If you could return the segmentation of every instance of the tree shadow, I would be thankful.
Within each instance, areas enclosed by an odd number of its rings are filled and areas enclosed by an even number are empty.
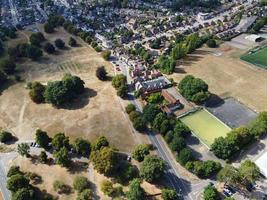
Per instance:
[[[205,104],[206,107],[214,108],[219,107],[223,104],[225,103],[224,99],[223,99],[219,96],[213,93],[212,93],[210,97],[206,103]]]
[[[90,98],[95,97],[97,95],[97,91],[93,90],[95,89],[85,88],[83,94],[82,94],[78,96],[71,102],[60,107],[59,107],[60,109],[75,110],[83,108],[87,105],[88,105]]]
[[[77,161],[72,161],[69,167],[68,166],[68,171],[72,174],[80,173],[82,172],[86,172],[88,168],[88,163],[86,162],[79,161],[75,160]]]

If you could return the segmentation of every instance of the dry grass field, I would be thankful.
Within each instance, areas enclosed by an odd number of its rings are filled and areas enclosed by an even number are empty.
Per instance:
[[[123,106],[124,102],[118,98],[115,91],[111,85],[111,81],[103,82],[98,80],[95,75],[95,71],[98,66],[104,65],[111,76],[113,74],[111,64],[107,62],[97,53],[91,48],[77,38],[79,46],[74,48],[69,47],[65,50],[58,50],[56,55],[45,55],[39,62],[23,61],[18,64],[20,71],[25,82],[16,84],[11,86],[2,93],[0,97],[0,127],[12,131],[19,139],[26,140],[32,140],[36,129],[40,128],[48,132],[51,136],[59,132],[64,132],[73,139],[79,136],[91,140],[100,135],[105,135],[110,141],[112,145],[124,151],[130,151],[136,143],[136,139],[133,134],[131,126],[126,117],[123,111]],[[57,109],[48,104],[43,104],[37,105],[30,100],[27,89],[25,89],[26,82],[35,81],[39,81],[45,84],[50,80],[57,80],[61,79],[65,72],[80,76],[85,82],[85,86],[89,89],[67,109]],[[61,29],[56,32],[45,36],[49,42],[53,43],[56,38],[62,38],[67,45],[70,35]],[[19,36],[17,42],[13,41],[12,46],[19,41],[27,41],[27,37],[30,35],[30,31],[23,31]]]
[[[219,49],[212,49],[202,48],[186,58],[177,69],[177,72],[170,76],[178,82],[186,75],[190,74],[203,79],[208,83],[211,92],[222,97],[227,97],[231,96],[237,99],[252,109],[258,112],[267,110],[267,71],[248,64],[238,59],[240,54],[237,49],[232,49],[224,45]]]

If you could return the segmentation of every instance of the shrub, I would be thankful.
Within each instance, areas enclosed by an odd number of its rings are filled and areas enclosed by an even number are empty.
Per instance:
[[[15,192],[19,190],[19,189],[26,188],[29,186],[29,180],[22,175],[20,174],[16,174],[12,176],[8,179],[7,184],[7,189],[13,192]]]
[[[178,196],[176,191],[172,189],[163,189],[162,192],[162,196],[163,200],[174,200],[178,199]]]
[[[115,190],[114,191],[113,183],[111,181],[105,180],[101,182],[101,187],[100,185],[101,190],[104,194],[108,196],[112,196],[112,194],[113,194]]]
[[[209,41],[208,39],[206,43],[208,47],[213,48],[217,47],[216,40],[212,39],[209,39]]]
[[[24,174],[20,171],[20,167],[18,166],[12,166],[9,168],[9,172],[8,170],[7,176],[8,178],[14,175],[20,174],[18,175],[22,175]]]
[[[46,43],[44,46],[44,50],[49,54],[51,54],[55,53],[55,47],[50,43]]]
[[[5,131],[1,131],[0,134],[0,142],[5,143],[12,141],[14,139],[13,135],[9,132]]]
[[[81,193],[78,194],[77,199],[78,200],[93,200],[93,194],[92,190],[88,189],[83,190]]]
[[[70,37],[68,44],[72,47],[78,46],[77,45],[77,41],[72,37]]]
[[[65,194],[69,194],[71,191],[71,187],[68,185],[67,185],[63,182],[59,180],[55,180],[57,181],[54,181],[53,186],[54,191],[55,191],[60,194],[64,193]]]
[[[60,39],[56,39],[55,42],[55,46],[60,49],[63,49],[65,46],[65,42],[64,41]]]
[[[85,177],[80,176],[76,176],[73,183],[73,188],[80,193],[81,192],[84,190],[89,188],[89,184],[90,184],[89,180]]]
[[[134,104],[128,104],[125,109],[126,113],[130,114],[132,111],[136,111],[136,108]]]

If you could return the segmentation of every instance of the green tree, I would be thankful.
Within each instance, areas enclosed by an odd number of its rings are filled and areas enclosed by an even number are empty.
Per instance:
[[[81,192],[84,190],[89,188],[90,184],[89,180],[85,177],[81,176],[77,176],[74,178],[73,187],[74,189],[80,193]]]
[[[0,142],[5,143],[7,143],[13,140],[14,138],[12,134],[10,132],[6,131],[0,131]]]
[[[143,111],[143,115],[146,122],[151,123],[155,120],[154,119],[158,113],[159,114],[161,112],[160,107],[159,109],[158,105],[154,104],[148,104],[144,107]]]
[[[78,200],[93,200],[93,194],[92,190],[88,189],[83,190],[81,193],[78,194],[77,199]]]
[[[134,104],[128,104],[125,109],[126,113],[130,114],[132,111],[136,111],[136,108]]]
[[[7,177],[10,178],[11,176],[19,174],[19,175],[23,175],[24,174],[20,171],[20,167],[18,166],[11,166],[9,169],[8,174],[7,172]]]
[[[178,60],[186,56],[187,51],[186,48],[183,43],[179,43],[175,45],[171,52],[171,56],[173,59],[174,60]]]
[[[221,169],[217,175],[217,179],[218,181],[226,183],[226,184],[235,185],[240,182],[240,175],[237,169],[230,165],[225,165],[225,167]]]
[[[7,189],[13,192],[15,192],[19,190],[19,189],[26,188],[29,186],[29,180],[22,175],[21,174],[17,174],[12,176],[7,180]]]
[[[132,153],[132,157],[136,160],[140,162],[142,162],[144,160],[145,156],[149,154],[149,150],[150,150],[148,145],[144,144],[142,144],[135,146],[135,147]]]
[[[162,192],[162,196],[163,200],[176,200],[178,199],[178,195],[176,191],[172,189],[163,189]]]
[[[40,155],[38,157],[39,162],[44,163],[42,164],[47,163],[47,159],[48,161],[47,156],[47,155],[45,151],[41,151]]]
[[[217,47],[217,45],[216,40],[212,39],[209,39],[209,41],[208,39],[206,43],[208,47],[213,48]]]
[[[61,39],[56,39],[55,42],[54,42],[56,47],[60,49],[64,49],[65,45],[65,42]]]
[[[30,148],[28,144],[26,143],[22,143],[18,144],[17,150],[20,155],[23,156],[29,156],[29,152]]]
[[[107,175],[111,173],[114,169],[117,163],[117,157],[115,152],[112,148],[108,147],[104,147],[99,150],[93,150],[90,157],[94,167],[94,169],[98,171],[99,173]]]
[[[51,142],[51,138],[47,135],[47,132],[40,130],[42,129],[37,129],[36,132],[35,136],[36,135],[35,139],[36,143],[40,145],[40,147],[45,148],[43,149],[47,149],[50,142]]]
[[[108,196],[112,196],[113,195],[115,190],[113,186],[113,183],[112,182],[108,180],[105,180],[101,182],[101,187],[100,185],[101,190],[104,194]]]
[[[133,122],[133,127],[138,131],[143,131],[147,128],[146,125],[145,121],[144,121],[143,117],[138,117],[134,119]]]
[[[177,157],[177,161],[182,165],[185,166],[187,162],[194,160],[194,158],[191,150],[187,148],[183,148],[185,149],[182,149],[179,153]]]
[[[11,200],[37,200],[37,198],[34,190],[30,187],[26,188],[22,188],[17,191],[13,194],[12,193],[12,198]]]
[[[54,51],[56,51],[54,46],[50,43],[49,42],[44,45],[44,49],[48,54],[52,54],[56,52]]]
[[[40,46],[41,42],[43,42],[45,39],[44,35],[40,32],[36,33],[32,33],[30,37],[30,43],[35,46]]]
[[[93,151],[98,150],[99,150],[103,147],[108,147],[109,145],[109,143],[106,137],[104,136],[99,136],[92,144],[92,149]]]
[[[84,156],[89,156],[91,151],[91,145],[89,141],[82,138],[77,138],[76,140],[75,138],[74,144],[75,145],[73,145],[76,151],[80,154]]]
[[[118,90],[121,86],[123,86],[127,84],[127,80],[125,75],[121,74],[117,75],[112,78],[112,86],[116,89]]]
[[[106,60],[108,61],[109,60],[111,55],[111,51],[107,50],[108,51],[103,51],[102,53],[102,57]]]
[[[70,37],[68,44],[72,47],[78,46],[77,45],[77,41],[72,37]]]
[[[108,76],[107,77],[107,72],[104,66],[101,66],[97,68],[96,72],[96,76],[99,80],[103,81],[107,80]]]
[[[169,147],[170,147],[172,151],[180,152],[182,149],[186,147],[186,143],[184,138],[180,137],[174,137],[172,141],[169,143]]]
[[[166,165],[163,160],[159,158],[156,156],[148,155],[148,157],[147,155],[141,165],[140,172],[140,176],[146,180],[146,181],[151,182],[155,181],[162,177],[162,176],[164,173],[166,166]]]
[[[66,137],[64,133],[58,133],[53,137],[52,141],[52,145],[55,150],[58,150],[62,148],[63,147],[69,148],[69,137]]]
[[[62,81],[55,81],[53,82],[48,82],[48,84],[45,91],[44,95],[46,102],[50,103],[55,106],[60,106],[67,102],[68,102],[72,99],[72,95],[70,94],[68,89],[66,87]]]
[[[257,165],[253,162],[249,160],[247,160],[243,162],[239,168],[239,170],[238,170],[242,179],[242,181],[246,186],[249,183],[253,183],[259,179],[260,177],[260,171]]]
[[[27,46],[25,50],[22,51],[26,51],[26,57],[27,57],[35,61],[36,60],[38,60],[41,56],[42,58],[43,53],[41,49],[35,46],[31,45]]]
[[[71,75],[72,74],[66,73],[68,74],[65,74],[62,80],[64,85],[67,89],[69,92],[70,93],[75,94],[71,96],[82,94],[84,91],[84,85],[85,83],[80,77]]]
[[[138,179],[134,179],[134,180],[130,182],[129,189],[129,190],[126,195],[129,200],[144,200],[145,198],[145,192],[143,188],[141,186],[141,181]]]
[[[54,155],[55,160],[56,164],[58,164],[64,167],[68,167],[70,164],[71,160],[69,155],[68,150],[66,147],[62,147],[62,148],[55,152]]]
[[[205,187],[204,190],[203,197],[204,195],[204,200],[219,200],[220,198],[219,194],[215,187],[208,185],[210,186]]]
[[[0,69],[7,74],[10,75],[15,73],[16,65],[14,61],[10,59],[3,59],[2,61],[1,59],[0,65]]]
[[[29,95],[33,102],[34,101],[36,103],[44,103],[45,101],[44,93],[46,88],[45,88],[44,84],[43,86],[40,82],[34,82],[30,84],[32,85],[31,86],[30,90]]]

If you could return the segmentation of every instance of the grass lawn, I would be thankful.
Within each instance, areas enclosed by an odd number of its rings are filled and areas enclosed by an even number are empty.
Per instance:
[[[220,121],[214,116],[207,111],[203,109],[188,115],[179,119],[188,126],[195,135],[205,144],[209,147],[213,143],[215,138],[222,136],[224,137],[231,129],[223,123]]]
[[[258,50],[257,50],[254,52],[249,53],[243,56],[241,56],[241,59],[248,62],[253,64],[259,67],[261,67],[267,69],[267,46],[266,46],[262,48]]]

